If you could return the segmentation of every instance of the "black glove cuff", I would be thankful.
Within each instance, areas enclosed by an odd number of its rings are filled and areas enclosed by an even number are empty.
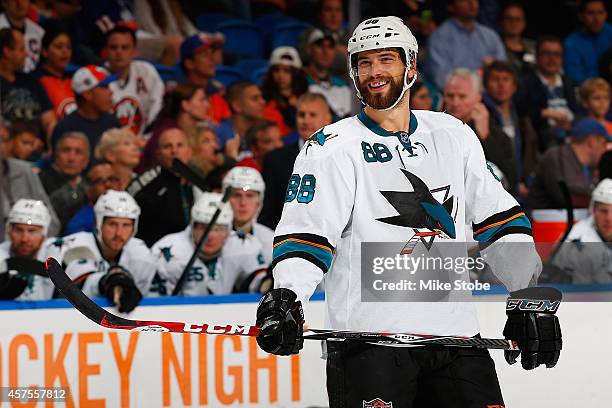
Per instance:
[[[508,315],[522,313],[536,313],[555,314],[561,302],[562,296],[561,292],[554,288],[546,287],[531,287],[512,292],[506,302],[506,312]]]

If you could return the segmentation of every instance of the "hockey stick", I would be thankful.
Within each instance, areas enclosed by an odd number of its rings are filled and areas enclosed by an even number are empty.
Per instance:
[[[558,184],[563,196],[565,202],[566,216],[566,225],[565,230],[562,236],[557,244],[553,250],[551,255],[548,262],[552,262],[563,244],[566,240],[573,226],[574,222],[574,211],[573,204],[570,192],[566,182],[563,180],[559,180]]]
[[[175,157],[172,162],[172,169],[182,177],[192,184],[196,186],[204,192],[211,190],[210,181],[206,178],[202,177],[186,164]]]
[[[141,331],[185,333],[250,336],[255,337],[259,335],[261,329],[257,326],[241,325],[220,325],[204,323],[198,324],[179,322],[173,322],[125,319],[105,310],[90,299],[75,285],[55,259],[49,257],[46,262],[47,273],[55,285],[78,311],[95,323],[104,327],[114,329]],[[304,334],[304,339],[315,340],[333,340],[340,341],[345,340],[362,341],[375,344],[386,345],[437,346],[486,348],[491,349],[518,350],[516,343],[510,340],[448,336],[442,336],[396,333],[377,333],[342,331],[315,329],[307,329]]]
[[[193,253],[183,271],[172,292],[173,296],[177,295],[180,291],[195,261],[207,239],[223,208],[226,204],[231,194],[231,188],[227,188],[225,191],[220,203],[207,226],[201,238],[197,243]]]

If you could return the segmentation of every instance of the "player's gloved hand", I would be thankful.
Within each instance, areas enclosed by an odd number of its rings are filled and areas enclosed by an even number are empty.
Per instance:
[[[99,281],[99,287],[100,293],[104,295],[111,302],[117,306],[119,312],[124,313],[129,313],[137,306],[142,298],[142,295],[135,284],[131,274],[125,269],[118,265],[113,265],[109,270]]]
[[[280,288],[271,290],[263,296],[258,306],[257,313],[256,325],[261,328],[261,332],[257,338],[257,342],[262,350],[272,354],[283,355],[297,354],[303,345],[303,328],[304,316],[302,306],[300,301],[296,301],[297,296],[292,290],[284,288]]]
[[[12,300],[16,298],[22,294],[26,287],[28,282],[26,278],[15,273],[6,272],[2,272],[0,275],[0,300]]]
[[[562,297],[561,292],[553,288],[539,287],[532,287],[512,292],[507,300],[506,307],[506,313],[508,317],[503,333],[505,338],[516,341],[520,351],[508,350],[504,352],[506,361],[510,364],[514,364],[521,353],[521,364],[524,369],[531,370],[544,363],[548,368],[554,367],[558,361],[562,347],[562,339],[560,326],[558,318],[555,314],[559,306]]]

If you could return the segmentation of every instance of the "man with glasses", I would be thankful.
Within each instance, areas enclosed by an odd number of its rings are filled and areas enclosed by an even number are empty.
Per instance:
[[[42,201],[30,199],[19,199],[12,207],[8,216],[6,230],[8,239],[0,245],[0,299],[31,300],[46,300],[51,298],[55,287],[49,278],[33,273],[34,269],[44,274],[44,262],[47,256],[52,255],[54,238],[46,238],[51,219],[50,212]],[[15,260],[21,261],[21,266],[15,264]],[[33,262],[23,265],[25,259]]]
[[[91,232],[95,231],[95,217],[93,207],[98,198],[108,190],[119,190],[120,178],[113,174],[113,168],[111,163],[104,161],[100,161],[91,165],[87,173],[85,182],[87,202],[81,208],[70,220],[67,224],[64,230],[65,235],[67,235],[82,231]]]
[[[226,203],[202,248],[177,293],[188,296],[228,294],[234,292],[257,292],[266,275],[267,264],[263,257],[260,243],[252,235],[231,231],[233,213],[230,207]],[[202,194],[191,210],[191,224],[182,231],[167,235],[153,245],[152,252],[158,263],[158,273],[151,287],[151,296],[170,295],[174,289],[205,231],[221,201],[221,194],[207,192]]]

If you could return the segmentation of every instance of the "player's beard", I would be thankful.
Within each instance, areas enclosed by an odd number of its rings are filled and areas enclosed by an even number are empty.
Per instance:
[[[380,80],[389,80],[389,90],[383,93],[372,93],[367,84],[372,80],[362,81],[358,81],[358,88],[364,103],[374,109],[379,110],[386,109],[392,106],[400,96],[403,89],[404,75],[396,77],[390,77],[380,78]]]

